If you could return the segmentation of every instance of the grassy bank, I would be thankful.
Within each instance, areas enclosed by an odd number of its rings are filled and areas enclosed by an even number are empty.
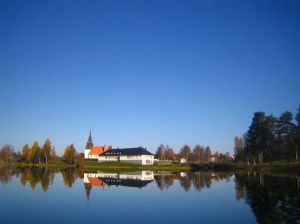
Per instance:
[[[167,164],[143,165],[130,163],[120,162],[107,162],[101,163],[90,161],[85,161],[83,169],[89,171],[95,170],[110,171],[117,171],[115,170],[124,171],[149,170],[152,171],[168,171],[172,172],[189,171],[203,170],[218,171],[246,171],[269,172],[281,172],[300,173],[300,160],[296,161],[276,161],[272,163],[255,164],[239,163],[231,162],[233,163],[216,163],[197,165],[184,164],[173,163]],[[47,163],[42,163],[38,164],[34,163],[26,163],[22,162],[16,163],[12,163],[8,164],[0,160],[0,166],[34,167],[48,167],[52,169],[61,169],[72,168],[77,167],[73,164],[69,164],[61,160],[52,160]]]
[[[42,166],[40,167],[47,166],[58,166],[58,167],[62,166],[66,167],[66,166],[70,167],[74,167],[76,165],[70,164],[69,164],[61,160],[52,160],[47,163],[27,163],[21,162],[17,163],[19,167],[20,166]]]
[[[290,161],[284,160],[286,161],[277,161],[270,163],[256,164],[256,165],[249,163],[251,164],[243,163],[225,163],[217,164],[212,168],[219,171],[226,170],[231,170],[236,171],[243,170],[247,171],[268,172],[290,172],[295,173],[299,172],[300,174],[300,161]]]
[[[190,171],[192,166],[188,165],[174,164],[154,165],[149,165],[145,166],[145,165],[136,164],[120,162],[105,162],[101,163],[93,162],[87,161],[89,162],[85,162],[84,168],[89,171],[92,170],[113,171],[120,170],[124,170],[133,171],[140,170],[161,171],[169,171],[173,172],[186,171]]]

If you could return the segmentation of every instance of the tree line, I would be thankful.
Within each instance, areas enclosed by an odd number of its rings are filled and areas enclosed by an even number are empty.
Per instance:
[[[156,153],[155,154],[155,158],[161,160],[169,160],[173,161],[175,160],[179,160],[183,158],[187,161],[197,163],[208,162],[212,161],[225,162],[231,161],[231,157],[229,153],[230,152],[223,153],[215,152],[214,154],[209,146],[196,145],[193,149],[190,146],[186,145],[182,146],[179,152],[177,154],[174,150],[174,149],[167,145],[161,144],[157,149]]]
[[[298,108],[298,112],[294,117],[291,112],[287,111],[283,113],[278,117],[271,115],[266,115],[265,112],[255,112],[250,127],[243,137],[234,137],[234,153],[236,161],[249,162],[247,163],[253,162],[253,164],[267,162],[271,162],[277,160],[298,160],[300,144],[300,107]]]
[[[75,148],[73,144],[67,145],[64,151],[64,154],[60,157],[56,155],[55,147],[51,143],[50,139],[46,139],[43,145],[40,146],[38,141],[34,141],[32,145],[26,144],[23,147],[21,151],[15,152],[14,148],[10,145],[4,145],[0,150],[0,160],[5,163],[23,162],[24,163],[39,164],[44,163],[48,164],[49,161],[56,160],[61,160],[69,164],[82,165],[84,161],[84,157],[83,153],[78,153]]]

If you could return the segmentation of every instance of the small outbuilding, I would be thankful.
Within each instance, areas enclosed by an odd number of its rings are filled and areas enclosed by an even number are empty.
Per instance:
[[[184,158],[181,158],[180,160],[180,164],[184,164],[188,161]]]

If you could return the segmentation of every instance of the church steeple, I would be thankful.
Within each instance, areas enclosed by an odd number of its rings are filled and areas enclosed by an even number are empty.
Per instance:
[[[92,149],[93,145],[93,142],[91,134],[91,129],[89,135],[88,140],[86,145],[86,149]]]

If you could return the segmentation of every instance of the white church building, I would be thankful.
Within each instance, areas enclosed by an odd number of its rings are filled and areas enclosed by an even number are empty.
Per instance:
[[[93,146],[92,135],[91,137],[91,132],[90,132],[84,153],[84,156],[85,160],[89,160],[101,162],[115,162],[119,161],[124,162],[135,163],[143,165],[153,165],[154,161],[154,155],[150,152],[146,150],[147,149],[142,147],[130,148],[119,148],[113,149],[112,146]]]

